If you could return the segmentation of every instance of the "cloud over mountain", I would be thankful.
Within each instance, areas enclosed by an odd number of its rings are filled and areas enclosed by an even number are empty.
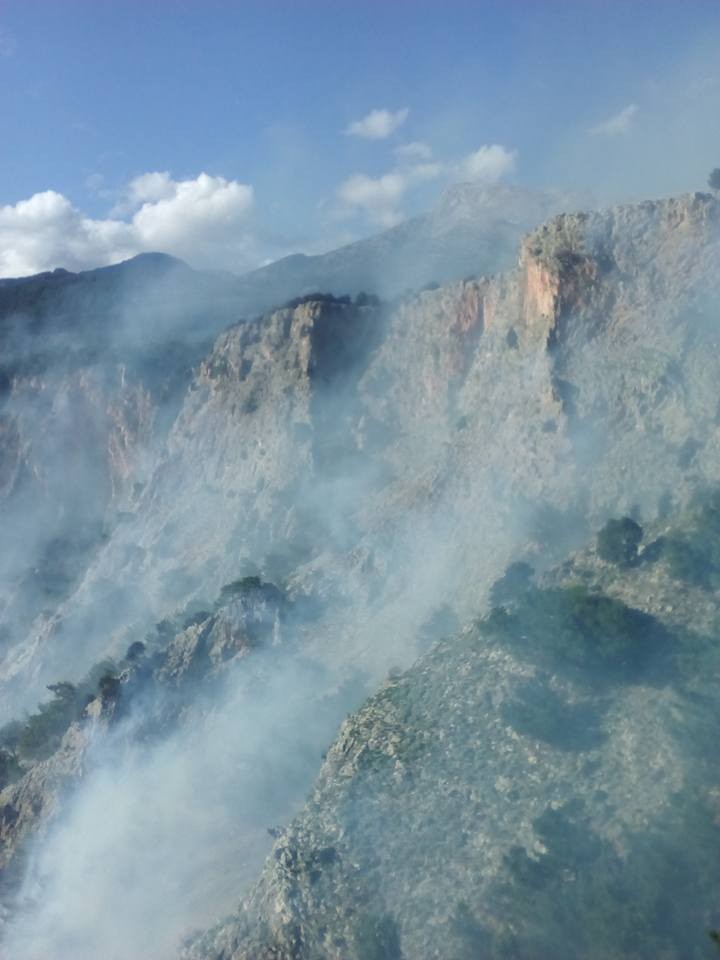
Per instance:
[[[202,173],[196,179],[174,180],[168,172],[150,172],[135,178],[129,185],[122,200],[105,219],[88,218],[59,192],[47,189],[15,204],[0,207],[0,276],[16,276],[35,273],[60,266],[75,270],[113,263],[142,252],[159,249],[201,265],[241,269],[258,264],[249,216],[253,205],[253,189],[249,185]]]

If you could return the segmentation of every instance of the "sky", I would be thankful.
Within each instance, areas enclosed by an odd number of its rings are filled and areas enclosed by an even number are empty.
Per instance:
[[[506,0],[499,2],[452,0],[225,0],[0,0],[0,276],[17,276],[57,267],[84,269],[155,249],[171,253],[198,267],[243,272],[293,252],[317,253],[381,230],[431,206],[450,183],[468,180],[590,191],[604,203],[704,188],[709,170],[720,165],[720,6],[719,0]]]

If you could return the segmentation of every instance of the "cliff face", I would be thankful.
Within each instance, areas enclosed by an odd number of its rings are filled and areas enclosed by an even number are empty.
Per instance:
[[[576,542],[608,512],[626,512],[636,506],[651,515],[661,506],[684,502],[693,486],[718,474],[718,453],[714,305],[717,301],[717,200],[704,194],[606,212],[563,216],[526,238],[517,270],[498,279],[461,282],[380,307],[317,301],[286,309],[224,333],[197,374],[147,485],[88,571],[78,590],[19,652],[11,650],[2,673],[9,678],[29,661],[41,679],[52,679],[71,645],[78,662],[122,646],[132,624],[158,618],[186,599],[214,595],[225,582],[255,564],[274,577],[295,574],[299,590],[349,591],[360,605],[379,592],[395,607],[405,591],[413,592],[413,623],[404,626],[409,657],[413,632],[438,604],[449,600],[463,617],[472,613],[487,585],[521,544],[532,555],[544,549],[538,530],[550,516],[569,542]],[[88,621],[88,612],[113,582],[113,603],[105,603],[101,637]],[[426,557],[422,566],[402,563],[403,556]]]
[[[223,772],[210,709],[197,708],[191,742],[211,745],[209,766],[190,766],[229,787],[215,823],[236,823],[249,852],[238,867],[214,837],[218,869],[207,889],[224,879],[215,910],[240,895],[270,843],[260,816],[233,808],[230,788],[282,797],[273,809],[285,817],[310,781],[321,743],[356,695],[337,694],[358,672],[371,689],[394,667],[408,668],[421,650],[485,608],[490,585],[518,556],[546,571],[613,514],[638,513],[649,520],[680,511],[698,489],[720,479],[718,324],[720,241],[718,199],[701,194],[600,213],[563,215],[526,237],[515,269],[496,277],[462,280],[383,303],[314,297],[225,330],[196,368],[178,411],[158,401],[146,378],[117,375],[103,394],[87,371],[75,371],[72,422],[79,422],[86,396],[102,409],[102,502],[122,505],[121,515],[78,566],[81,572],[52,609],[6,650],[0,671],[7,714],[34,703],[47,682],[78,679],[102,656],[118,656],[164,617],[205,612],[226,583],[251,576],[280,585],[293,612],[282,634],[305,659],[302,703],[288,696],[295,662],[278,655],[269,672],[282,678],[281,716],[297,708],[300,763],[286,792],[283,762],[261,763],[265,751],[279,750],[275,725],[260,726],[252,756],[259,758],[252,790]],[[680,694],[636,684],[599,695],[575,677],[557,682],[496,634],[476,631],[443,646],[389,688],[346,728],[327,759],[313,805],[284,837],[242,916],[195,949],[197,956],[354,957],[355,940],[401,937],[409,956],[440,956],[456,887],[477,888],[477,895],[455,897],[461,925],[507,945],[512,916],[501,910],[508,855],[528,877],[536,856],[559,812],[566,832],[590,823],[595,855],[611,870],[627,839],[642,831],[641,795],[658,813],[695,773],[681,761],[685,739],[666,720]],[[585,750],[522,744],[503,716],[534,681],[553,698],[603,716],[598,742]],[[155,681],[162,687],[200,658],[216,666],[231,659],[241,679],[256,659],[216,624],[211,638],[201,619],[177,632]],[[454,829],[437,833],[448,866],[434,893],[426,879],[435,833],[423,824],[435,804]],[[27,458],[18,419],[7,415],[6,490]],[[577,788],[589,763],[614,785],[605,808],[590,786]],[[448,756],[409,763],[434,729]],[[675,631],[666,610],[638,596],[631,603]],[[550,946],[523,932],[516,955],[536,956]],[[410,831],[385,829],[407,801]],[[57,432],[50,417],[37,441],[38,459]],[[206,923],[211,909],[205,901],[186,921]],[[411,903],[417,883],[425,919],[420,924]],[[423,836],[419,860],[408,851],[413,833]],[[320,713],[323,719],[303,741],[305,721]],[[468,737],[479,747],[462,773]],[[356,793],[361,829],[351,837]],[[246,769],[241,751],[225,762]],[[586,579],[603,577],[594,560]],[[643,715],[641,743],[631,732]],[[560,858],[559,875],[576,868]]]

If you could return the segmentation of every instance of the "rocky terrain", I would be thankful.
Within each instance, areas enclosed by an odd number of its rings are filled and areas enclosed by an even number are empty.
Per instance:
[[[233,917],[186,949],[187,958],[333,958],[598,957],[710,956],[708,933],[720,919],[716,849],[719,837],[720,767],[711,745],[719,714],[715,694],[720,666],[716,637],[719,611],[716,592],[678,575],[658,554],[659,543],[710,525],[714,553],[720,546],[716,495],[710,505],[645,531],[646,547],[630,564],[605,563],[591,548],[538,580],[502,590],[502,606],[439,644],[405,674],[394,677],[342,726],[304,809],[277,840],[261,879]]]
[[[715,529],[712,501],[695,501],[720,480],[719,403],[720,201],[707,193],[552,219],[524,237],[514,267],[490,277],[505,246],[477,242],[470,201],[458,190],[423,224],[464,248],[474,276],[393,297],[310,295],[228,327],[228,313],[243,301],[221,283],[206,325],[196,323],[205,279],[162,261],[163,283],[118,318],[119,338],[93,338],[95,357],[66,349],[63,323],[55,360],[6,373],[2,489],[29,562],[6,578],[6,629],[0,666],[5,720],[34,709],[51,683],[57,727],[47,738],[43,708],[5,734],[9,782],[0,796],[9,942],[17,958],[121,956],[174,957],[181,933],[232,916],[185,948],[192,958],[603,957],[705,957],[717,879],[708,860],[717,816],[712,756],[715,597],[713,544],[693,553],[690,534]],[[637,517],[645,528],[642,553],[615,564],[587,547],[609,516]],[[533,588],[496,582],[518,560],[535,568]],[[143,324],[162,303],[167,307],[153,349],[144,350]],[[380,692],[344,724],[317,773],[342,718],[382,684]],[[91,881],[96,905],[92,920],[77,905]],[[23,498],[49,506],[28,528]],[[664,905],[673,869],[683,895]],[[76,310],[84,343],[93,313]],[[166,304],[172,290],[182,303],[181,320]],[[106,823],[107,791],[122,799]],[[70,870],[68,849],[88,871]],[[141,877],[142,899],[124,879]],[[77,435],[81,454],[64,458]]]

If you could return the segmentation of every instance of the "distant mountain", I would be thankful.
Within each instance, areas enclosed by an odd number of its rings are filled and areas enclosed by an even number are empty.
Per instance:
[[[45,353],[58,343],[65,350],[70,339],[82,337],[84,352],[124,343],[156,341],[176,336],[204,338],[215,334],[231,323],[278,306],[288,299],[318,291],[342,295],[366,291],[389,297],[429,284],[494,273],[513,266],[522,234],[555,214],[580,208],[579,197],[558,191],[535,191],[507,186],[485,187],[461,183],[448,189],[434,209],[384,232],[318,256],[292,255],[242,276],[195,271],[178,259],[159,253],[143,254],[119,264],[78,273],[60,269],[24,278],[0,280],[0,344],[7,360],[8,334],[42,335]]]
[[[487,187],[465,182],[448,188],[432,210],[379,234],[317,256],[292,255],[242,277],[241,284],[249,299],[263,309],[278,301],[264,301],[265,290],[274,290],[279,300],[316,290],[353,294],[363,290],[387,297],[395,296],[409,288],[416,289],[432,282],[447,282],[469,276],[487,275],[510,268],[514,263],[522,234],[555,214],[588,207],[588,199],[563,191],[537,191],[507,186]]]

